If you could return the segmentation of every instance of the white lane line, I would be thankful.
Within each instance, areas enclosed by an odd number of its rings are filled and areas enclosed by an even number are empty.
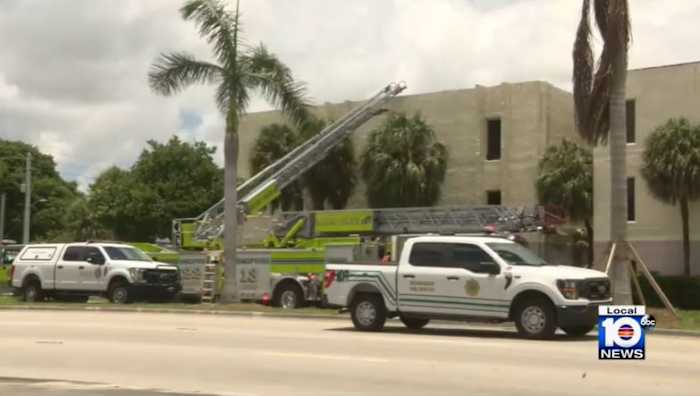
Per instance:
[[[354,361],[358,361],[376,363],[387,363],[391,361],[387,359],[342,355],[317,354],[311,353],[283,352],[269,351],[261,352],[261,354],[269,356],[293,358],[320,359],[331,360]]]

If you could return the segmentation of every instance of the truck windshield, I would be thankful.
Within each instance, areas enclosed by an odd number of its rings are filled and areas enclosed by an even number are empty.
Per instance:
[[[516,243],[486,243],[493,250],[504,260],[512,265],[521,265],[538,266],[547,265],[547,262],[528,249]]]
[[[150,257],[138,249],[127,247],[105,246],[104,248],[111,260],[120,261],[120,260],[143,261],[153,261]]]

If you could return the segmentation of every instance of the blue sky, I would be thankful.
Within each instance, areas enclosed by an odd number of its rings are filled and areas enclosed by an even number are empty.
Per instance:
[[[198,139],[219,146],[222,142],[223,121],[214,104],[212,87],[195,87],[169,99],[154,95],[145,83],[148,67],[161,51],[184,50],[208,60],[208,45],[199,38],[192,24],[179,19],[176,0],[0,0],[0,137],[31,142],[55,157],[62,175],[86,189],[97,174],[112,165],[130,167],[149,139],[164,141],[175,133],[187,140]],[[545,80],[569,90],[571,65],[570,54],[581,2],[572,0],[469,1],[463,0],[308,0],[300,1],[242,0],[244,29],[249,45],[262,41],[291,67],[297,77],[307,83],[311,99],[316,103],[362,99],[390,80],[406,80],[410,93],[472,87],[476,84],[493,85],[506,81]],[[631,0],[634,40],[630,55],[631,68],[698,60],[696,24],[700,17],[700,2],[680,0],[665,2],[654,0]],[[270,109],[261,99],[254,99],[249,111]]]

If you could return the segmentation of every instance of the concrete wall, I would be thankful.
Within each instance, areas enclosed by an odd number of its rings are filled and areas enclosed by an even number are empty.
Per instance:
[[[448,147],[450,157],[440,205],[477,205],[486,204],[486,190],[501,190],[503,205],[534,205],[536,201],[534,182],[537,171],[537,162],[548,145],[559,143],[563,138],[577,140],[573,123],[573,107],[570,93],[556,88],[547,83],[536,81],[519,83],[506,83],[491,87],[478,86],[474,88],[413,95],[402,95],[391,101],[387,108],[412,114],[418,111],[434,129],[439,140]],[[259,130],[265,125],[283,120],[277,111],[247,114],[242,120],[240,130],[241,154],[239,168],[242,175],[249,175],[249,154]],[[491,118],[502,118],[502,159],[497,161],[485,161],[487,121]],[[318,105],[314,110],[317,115],[329,119],[337,119],[357,106],[357,102]],[[379,116],[358,129],[353,136],[358,162],[360,155],[364,150],[369,132],[382,122],[384,117]],[[367,207],[364,184],[360,183],[349,203],[349,208]]]
[[[635,177],[636,198],[636,221],[628,223],[628,239],[636,245],[640,253],[651,268],[665,274],[680,274],[682,270],[682,241],[680,210],[677,206],[668,205],[657,200],[651,195],[640,173],[645,140],[655,128],[663,124],[670,118],[683,116],[695,123],[700,123],[700,62],[632,70],[628,72],[627,97],[636,101],[636,143],[627,145],[627,177]],[[609,153],[607,147],[599,147],[594,150],[594,223],[597,259],[602,261],[609,237],[610,194]],[[700,202],[693,202],[690,207],[691,255],[691,268],[694,274],[700,274]]]

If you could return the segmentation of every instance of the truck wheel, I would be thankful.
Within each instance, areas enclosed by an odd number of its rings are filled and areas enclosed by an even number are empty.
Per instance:
[[[411,329],[416,330],[420,329],[424,327],[429,323],[429,319],[413,318],[401,316],[400,319],[403,324],[408,328]]]
[[[520,335],[526,338],[533,339],[549,339],[553,338],[556,329],[555,322],[555,313],[554,308],[550,302],[543,298],[533,298],[525,301],[519,304],[518,308],[515,315],[515,323]]]
[[[353,301],[351,309],[351,316],[354,327],[359,330],[366,331],[379,331],[383,329],[386,319],[386,308],[380,295],[374,294],[363,294],[356,297]]]
[[[563,327],[562,328],[567,335],[573,337],[581,337],[585,335],[591,331],[595,326],[596,325],[592,324],[590,325]]]
[[[41,288],[39,281],[35,280],[31,280],[26,283],[23,289],[22,299],[26,302],[39,302],[44,300],[44,294]]]
[[[303,305],[304,297],[301,289],[297,285],[291,284],[287,284],[280,287],[276,294],[276,298],[274,302],[274,306],[280,307],[284,309],[293,309],[301,307]]]
[[[111,286],[109,291],[108,296],[111,302],[115,304],[128,304],[131,300],[131,296],[130,289],[128,284],[124,282],[116,282]]]

